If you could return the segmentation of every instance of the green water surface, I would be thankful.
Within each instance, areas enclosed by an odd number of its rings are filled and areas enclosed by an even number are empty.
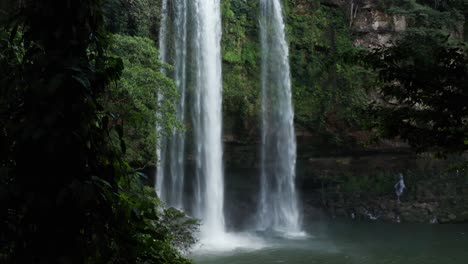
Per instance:
[[[265,242],[265,247],[259,250],[240,249],[224,252],[213,252],[193,253],[196,264],[264,264],[271,263],[300,264],[430,264],[468,264],[468,225],[391,224],[347,222],[348,223],[330,221],[328,222],[312,223],[308,224],[307,232],[310,236],[306,238],[287,239],[279,237],[269,237],[259,234]]]

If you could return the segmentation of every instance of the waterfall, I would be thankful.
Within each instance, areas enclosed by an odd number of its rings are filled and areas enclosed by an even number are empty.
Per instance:
[[[161,126],[159,122],[161,122],[162,113],[158,111],[157,115],[158,119],[158,124],[156,126],[156,130],[159,137],[159,143],[156,148],[157,164],[157,171],[155,183],[155,187],[158,197],[163,197],[162,192],[164,181],[164,167],[163,165],[165,162],[162,156],[166,153],[161,149],[165,149],[165,140],[161,132],[162,131]],[[167,0],[163,0],[162,3],[161,21],[161,25],[159,35],[159,60],[163,62],[167,62],[167,50],[166,46],[167,28],[167,19],[168,21],[167,12]],[[158,106],[160,107],[162,104],[163,96],[161,92],[158,92]],[[165,73],[165,69],[161,69],[162,72]]]
[[[222,93],[221,50],[221,23],[220,0],[194,0],[194,7],[196,40],[197,46],[195,50],[196,56],[196,82],[194,106],[194,113],[196,122],[194,122],[197,166],[197,176],[200,180],[197,188],[200,195],[199,212],[203,221],[202,234],[206,236],[217,237],[225,233],[223,208],[224,198],[224,181],[222,161]]]
[[[181,123],[185,123],[186,119],[186,99],[187,77],[186,71],[187,53],[187,1],[170,1],[164,0],[160,34],[160,60],[175,65],[171,76],[175,81],[179,97],[176,103],[176,117]],[[156,184],[159,196],[170,206],[183,210],[184,209],[183,198],[184,189],[185,147],[185,135],[183,131],[174,130],[171,135],[162,138],[159,151],[160,159]],[[172,39],[167,38],[172,35]],[[173,47],[168,47],[169,43]]]
[[[260,21],[262,56],[262,101],[261,176],[261,185],[258,214],[259,229],[271,229],[282,232],[295,233],[300,231],[300,220],[295,183],[296,147],[294,124],[294,115],[292,103],[290,71],[289,64],[289,53],[285,33],[285,25],[283,19],[282,8],[280,0],[260,0]]]
[[[176,112],[178,120],[188,126],[186,131],[174,131],[163,137],[158,150],[160,157],[156,185],[159,196],[166,204],[180,209],[202,220],[200,243],[215,248],[246,247],[254,247],[259,245],[255,239],[226,233],[223,208],[224,200],[224,182],[222,136],[222,71],[221,48],[221,19],[220,0],[163,0],[163,12],[160,34],[160,42],[161,60],[174,66],[172,70],[165,73],[175,81],[179,96],[176,102]],[[291,89],[287,47],[281,7],[279,0],[261,0],[262,80],[262,156],[259,216],[260,227],[264,229],[271,228],[279,231],[300,232],[298,207],[294,181],[295,174],[296,149],[291,98]],[[193,144],[194,171],[187,171],[185,161],[188,157],[185,150],[186,138]]]
[[[158,169],[157,182],[158,194],[169,206],[173,206],[191,213],[202,220],[201,235],[203,240],[218,238],[225,233],[223,206],[224,200],[224,179],[222,161],[223,152],[222,147],[222,92],[221,47],[221,23],[220,0],[164,0],[160,36],[161,60],[175,66],[172,75],[175,81],[180,97],[177,103],[177,117],[182,123],[186,123],[186,96],[190,92],[192,128],[196,172],[184,173],[185,165],[185,133],[176,132],[160,141],[160,164]],[[193,190],[193,197],[184,198],[184,187],[189,181],[188,176],[193,177],[190,182],[194,182]],[[193,201],[189,204],[183,201]]]

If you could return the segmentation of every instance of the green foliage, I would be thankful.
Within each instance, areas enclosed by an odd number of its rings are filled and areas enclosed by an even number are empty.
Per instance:
[[[314,0],[299,6],[293,1],[289,6],[290,12],[288,18],[288,31],[289,35],[294,98],[297,124],[319,136],[319,141],[344,147],[357,140],[352,137],[353,132],[363,130],[367,117],[364,112],[365,106],[369,100],[366,92],[374,83],[375,78],[370,70],[362,66],[360,59],[364,51],[353,46],[351,34],[347,26],[346,17],[342,11],[318,4]]]
[[[420,151],[433,149],[443,152],[462,152],[468,149],[465,142],[468,137],[468,126],[466,122],[468,118],[468,92],[466,87],[468,72],[468,60],[465,43],[450,43],[444,35],[423,34],[408,34],[393,47],[377,49],[372,57],[372,62],[377,68],[384,83],[382,90],[384,102],[378,103],[374,106],[374,111],[381,120],[380,124],[386,136],[400,136]]]
[[[195,221],[184,219],[180,213],[162,209],[153,191],[144,188],[122,157],[125,152],[124,129],[118,117],[108,113],[102,104],[103,95],[107,93],[111,83],[117,81],[123,70],[123,60],[106,55],[110,45],[109,37],[104,29],[101,1],[24,1],[12,17],[11,23],[0,30],[0,145],[0,258],[2,263],[189,263],[178,249],[184,249],[195,240],[191,235],[196,226]],[[130,56],[126,60],[136,63],[137,58]],[[171,86],[169,81],[160,87]],[[140,59],[139,64],[150,63]]]
[[[375,123],[367,111],[367,105],[371,100],[370,96],[380,84],[377,72],[363,62],[368,52],[354,46],[352,33],[348,27],[349,23],[346,10],[316,0],[300,1],[284,1],[290,49],[290,60],[293,83],[293,96],[295,108],[295,122],[299,127],[308,131],[314,135],[317,143],[343,148],[352,147],[356,144],[364,144],[378,137],[371,128]],[[224,111],[227,130],[247,140],[257,128],[258,122],[260,81],[259,74],[260,53],[258,43],[259,36],[258,27],[258,1],[245,1],[223,0],[223,7]],[[460,28],[466,16],[466,1],[460,0],[447,1],[417,0],[395,0],[393,1],[380,1],[379,5],[386,13],[405,16],[409,29],[402,35],[427,35],[450,34],[456,37],[461,36]],[[425,45],[421,38],[418,43],[414,41],[413,46]]]
[[[390,11],[395,14],[404,15],[408,22],[408,30],[402,34],[392,47],[383,47],[375,50],[370,62],[377,70],[383,83],[381,91],[383,95],[383,101],[376,101],[373,106],[374,112],[379,120],[380,129],[385,137],[399,136],[406,140],[419,151],[436,150],[443,153],[452,152],[461,152],[467,149],[465,141],[468,137],[466,120],[468,116],[466,82],[466,76],[468,75],[466,45],[460,39],[463,34],[459,29],[467,14],[462,7],[467,5],[466,1],[427,1],[401,0]]]
[[[364,112],[367,101],[366,89],[372,86],[375,78],[371,71],[361,65],[358,60],[362,52],[353,46],[351,34],[348,29],[345,14],[333,8],[320,4],[318,0],[305,1],[284,1],[285,12],[288,29],[287,33],[290,45],[290,60],[293,83],[293,95],[297,124],[318,136],[318,142],[328,142],[333,145],[345,146],[354,140],[351,135],[356,130],[364,129],[367,118]],[[260,89],[260,58],[258,12],[258,1],[246,1],[224,0],[222,4],[223,16],[223,37],[224,111],[227,129],[244,139],[250,139],[258,128],[258,121]]]
[[[404,16],[408,24],[411,29],[422,29],[434,31],[457,32],[460,22],[463,26],[464,16],[462,6],[468,4],[467,2],[462,0],[448,1],[443,1],[423,0],[419,1],[413,0],[401,0],[388,10],[390,13]]]
[[[105,16],[105,26],[110,32],[135,36],[157,38],[159,30],[159,21],[161,5],[161,0],[105,0],[104,8]]]
[[[112,230],[118,235],[114,243],[127,250],[111,257],[114,259],[109,259],[108,263],[133,263],[136,259],[136,263],[171,263],[184,264],[193,263],[181,255],[181,252],[187,252],[196,241],[192,234],[197,231],[199,225],[197,220],[186,217],[184,213],[172,208],[166,209],[156,196],[154,189],[155,188],[144,186],[145,178],[141,175],[136,174],[128,180],[123,180],[119,182],[119,187],[123,190],[119,192],[114,208],[116,230]],[[112,192],[106,194],[112,196]]]
[[[117,34],[112,37],[113,44],[110,51],[112,55],[122,58],[124,67],[121,79],[110,86],[103,100],[105,109],[111,113],[116,123],[123,125],[123,137],[127,145],[126,160],[134,167],[143,167],[154,164],[156,160],[155,151],[159,136],[156,130],[156,123],[160,126],[162,133],[169,133],[177,126],[181,126],[177,122],[175,114],[175,107],[173,103],[177,95],[173,81],[161,73],[160,69],[167,66],[162,64],[158,59],[158,52],[153,41],[147,38],[126,36]],[[158,105],[158,96],[164,98]]]
[[[223,62],[223,101],[225,126],[229,132],[239,135],[245,140],[249,140],[249,136],[257,123],[257,117],[259,110],[259,105],[260,81],[259,76],[260,48],[258,42],[259,35],[257,21],[258,1],[246,1],[224,0],[222,4],[223,32],[222,48]]]
[[[366,106],[370,100],[367,92],[372,93],[379,84],[376,73],[363,65],[361,61],[367,51],[354,47],[352,33],[348,27],[348,12],[326,1],[308,0],[283,1],[288,30],[287,34],[290,44],[290,60],[293,83],[293,94],[297,125],[313,134],[317,142],[342,149],[367,142],[376,136],[369,128],[373,122],[368,115]],[[238,136],[240,140],[247,141],[254,139],[258,130],[259,97],[260,93],[260,55],[258,23],[258,1],[222,0],[223,35],[222,44],[224,89],[223,110],[226,133]],[[405,16],[409,28],[406,34],[443,34],[461,35],[460,28],[466,16],[466,1],[462,0],[441,1],[437,0],[394,0],[377,2],[378,6],[386,13]],[[160,0],[147,0],[129,1],[107,0],[105,10],[108,18],[106,26],[114,32],[156,38],[160,11]],[[150,149],[155,137],[151,136],[147,141],[143,156],[131,154],[136,145],[130,148],[128,156],[140,166],[144,166],[145,160],[154,160]],[[355,1],[361,7],[364,1]]]

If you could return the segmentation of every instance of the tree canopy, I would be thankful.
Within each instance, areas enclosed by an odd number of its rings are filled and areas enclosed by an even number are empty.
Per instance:
[[[396,46],[379,50],[376,54],[379,58],[377,63],[381,78],[384,82],[382,89],[384,103],[378,105],[376,109],[382,119],[381,123],[385,129],[386,136],[400,136],[420,151],[429,150],[436,150],[444,152],[462,152],[468,149],[468,91],[467,87],[468,63],[465,44],[447,44],[447,38],[443,36],[413,35],[398,42]]]

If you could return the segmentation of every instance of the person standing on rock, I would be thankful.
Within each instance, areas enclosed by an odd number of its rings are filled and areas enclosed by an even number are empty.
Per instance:
[[[400,172],[398,181],[394,186],[397,198],[397,202],[400,203],[400,198],[404,191],[406,187],[404,181],[403,175]]]

